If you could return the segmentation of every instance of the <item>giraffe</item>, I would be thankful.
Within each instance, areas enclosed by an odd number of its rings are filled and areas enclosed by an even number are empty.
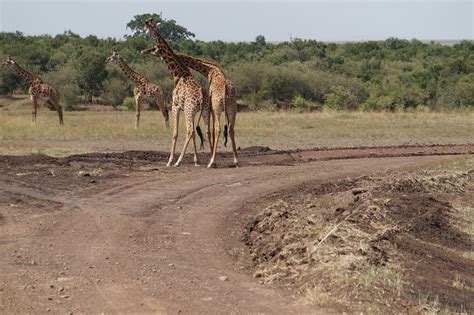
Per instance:
[[[237,111],[237,104],[235,94],[235,89],[231,81],[227,79],[223,71],[218,65],[196,58],[179,53],[175,53],[179,60],[183,65],[200,73],[207,78],[209,85],[209,98],[214,127],[214,132],[212,145],[211,158],[207,168],[215,167],[215,161],[218,141],[220,134],[220,116],[223,111],[228,123],[229,134],[231,139],[235,167],[238,167],[237,149],[236,148],[234,130]],[[149,53],[153,55],[159,55],[158,49],[154,47],[152,48],[143,50],[142,53]],[[224,135],[225,139],[224,146],[227,142],[227,126],[224,126]]]
[[[170,166],[173,162],[178,134],[178,128],[180,111],[184,111],[187,135],[181,153],[174,166],[179,166],[183,158],[190,140],[193,139],[194,157],[194,162],[196,166],[198,165],[197,158],[197,152],[194,128],[194,119],[197,112],[200,111],[205,124],[208,137],[210,144],[209,118],[210,110],[205,93],[201,86],[194,80],[189,69],[181,64],[170,46],[157,30],[152,19],[145,20],[145,32],[151,36],[155,41],[160,56],[166,64],[169,71],[173,78],[174,88],[172,95],[172,113],[174,122],[172,140],[170,151],[170,155],[167,166]]]
[[[58,114],[59,122],[60,125],[63,125],[63,114],[61,105],[59,104],[60,96],[58,91],[52,87],[44,83],[40,77],[32,74],[23,68],[10,56],[8,56],[6,61],[2,63],[2,67],[7,66],[12,67],[15,72],[24,80],[28,81],[30,85],[29,90],[30,97],[33,106],[32,111],[32,122],[36,125],[36,120],[38,105],[38,100],[44,101],[47,106],[52,110],[56,110]]]
[[[133,92],[136,104],[135,108],[136,112],[135,129],[139,129],[139,123],[141,107],[141,100],[146,98],[151,100],[155,102],[159,107],[165,119],[166,126],[169,127],[169,117],[168,110],[165,105],[163,91],[160,86],[151,83],[142,75],[133,70],[115,50],[113,50],[112,55],[106,59],[106,63],[117,63],[126,76],[132,81],[134,82],[136,86],[133,90]]]

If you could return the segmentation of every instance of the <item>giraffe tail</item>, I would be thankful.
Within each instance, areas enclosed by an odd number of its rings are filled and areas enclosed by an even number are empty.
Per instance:
[[[224,105],[224,115],[226,123],[225,122],[223,134],[224,142],[224,146],[227,147],[228,135],[228,119],[226,109],[226,101],[228,93],[227,89],[227,85],[225,86],[225,90]]]

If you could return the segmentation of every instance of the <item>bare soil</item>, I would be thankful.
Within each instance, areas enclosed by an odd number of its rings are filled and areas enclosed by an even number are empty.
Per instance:
[[[263,147],[246,148],[240,151],[241,168],[231,168],[231,156],[225,153],[219,157],[219,168],[210,170],[192,166],[191,157],[187,157],[181,168],[165,168],[166,153],[147,151],[131,151],[120,153],[97,153],[58,158],[43,156],[0,157],[0,305],[0,312],[11,313],[78,312],[82,313],[115,312],[197,313],[271,313],[292,312],[307,313],[324,312],[330,308],[302,304],[294,298],[294,291],[301,283],[285,288],[279,283],[262,284],[259,278],[253,276],[257,267],[252,252],[256,247],[248,242],[248,226],[266,203],[273,201],[283,191],[292,190],[299,193],[302,184],[310,182],[319,187],[358,176],[419,166],[461,155],[470,157],[474,152],[474,145],[453,145],[449,146],[409,146],[397,147],[276,151]],[[419,242],[415,238],[428,239],[426,226],[437,226],[433,216],[433,225],[425,225],[417,231],[408,228],[402,236],[390,240],[411,255],[408,259],[427,259],[424,250],[438,257],[457,270],[462,262],[466,268],[473,262],[463,261]],[[470,245],[465,236],[453,234],[451,240],[443,239],[441,246],[455,246],[460,249]],[[401,209],[404,199],[393,203],[393,221],[406,217]],[[207,153],[199,156],[203,164],[209,158]],[[448,204],[436,204],[436,209],[450,208]],[[427,209],[432,201],[426,196]],[[436,272],[442,273],[445,269],[434,268]]]

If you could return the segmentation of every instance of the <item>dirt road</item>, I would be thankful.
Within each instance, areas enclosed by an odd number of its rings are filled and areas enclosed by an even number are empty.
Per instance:
[[[119,153],[81,155],[58,159],[41,156],[15,157],[0,157],[0,312],[11,313],[26,312],[43,313],[47,311],[88,313],[110,312],[199,313],[272,313],[293,311],[313,313],[317,310],[296,305],[287,292],[275,287],[261,285],[252,277],[246,261],[246,249],[241,240],[246,221],[253,213],[253,206],[264,195],[312,180],[324,182],[357,175],[425,164],[460,155],[474,155],[474,145],[459,146],[426,146],[290,151],[272,151],[266,148],[249,148],[241,151],[241,167],[237,169],[225,167],[231,164],[230,154],[219,159],[220,168],[208,170],[203,167],[195,167],[186,159],[181,168],[165,168],[166,153],[140,151]],[[203,155],[201,159],[203,165],[208,156]]]

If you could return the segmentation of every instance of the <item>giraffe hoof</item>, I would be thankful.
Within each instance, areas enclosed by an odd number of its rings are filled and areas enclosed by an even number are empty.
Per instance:
[[[171,162],[168,162],[166,165],[166,167],[170,167],[171,166]]]
[[[196,161],[194,165],[195,167],[199,167],[200,166]]]
[[[180,165],[179,161],[178,163],[177,161],[174,165],[174,167],[179,167]]]
[[[215,163],[209,163],[207,167],[208,168],[216,168],[217,167]]]

